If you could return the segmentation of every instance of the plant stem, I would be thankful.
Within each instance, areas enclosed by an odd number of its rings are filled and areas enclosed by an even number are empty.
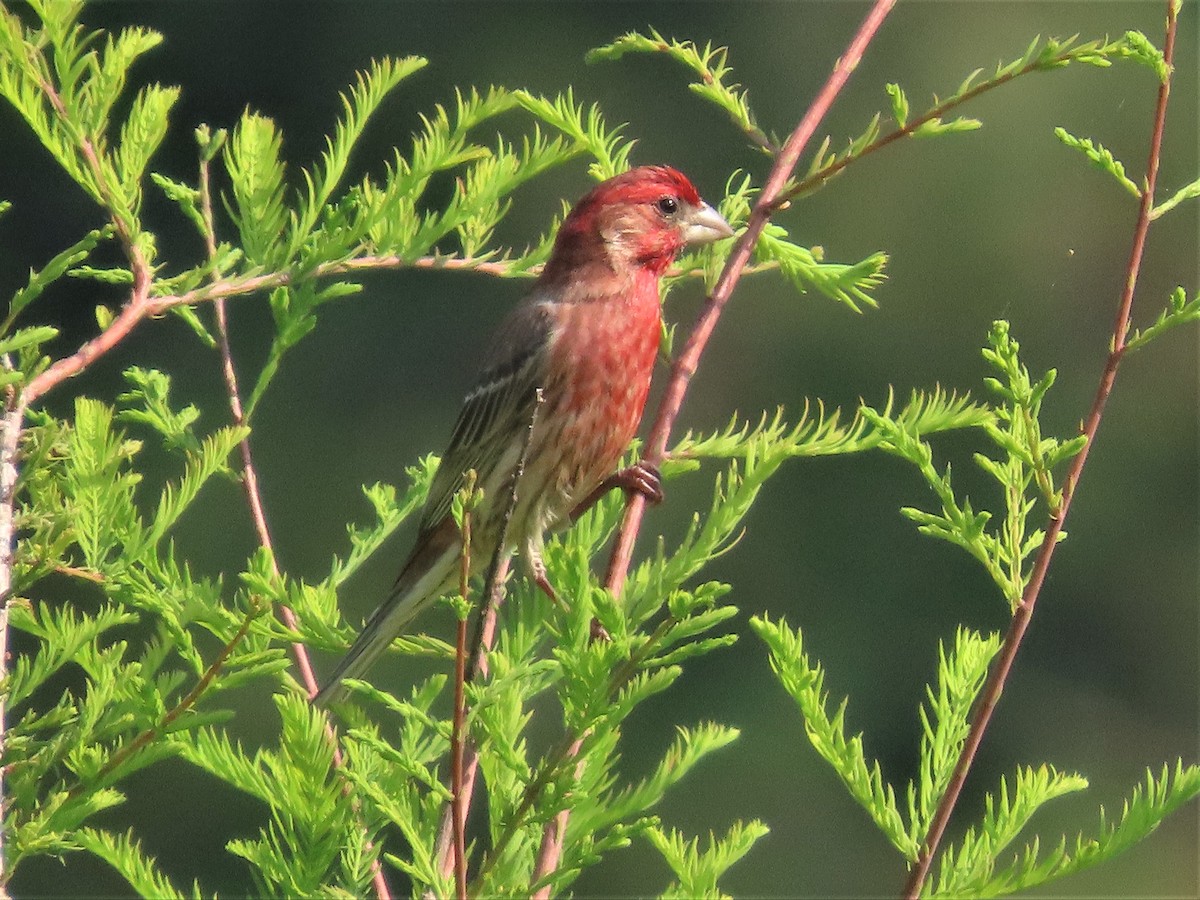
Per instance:
[[[776,202],[799,161],[802,152],[861,59],[865,50],[895,4],[895,0],[876,0],[842,57],[838,59],[828,80],[780,151],[742,235],[737,241],[714,288],[689,335],[687,342],[674,364],[642,458],[655,467],[663,461],[673,426],[678,416],[689,385],[709,339],[741,275],[749,263],[755,244],[776,207]],[[606,587],[616,596],[620,595],[632,559],[633,549],[646,506],[646,498],[639,493],[630,492],[605,577]],[[569,812],[565,809],[545,826],[535,871],[535,881],[553,872],[560,861]],[[578,753],[581,743],[579,738],[569,748],[569,759]],[[544,886],[536,896],[548,897],[549,888]]]
[[[653,427],[647,440],[644,459],[657,466],[664,458],[671,431],[678,416],[689,385],[709,339],[741,275],[749,262],[755,246],[806,146],[859,62],[865,50],[894,5],[896,0],[876,0],[842,57],[838,59],[828,80],[782,148],[748,220],[746,229],[737,241],[716,284],[673,367]],[[615,594],[619,594],[631,561],[633,548],[645,509],[645,498],[633,492],[629,497],[606,575],[606,585]]]
[[[259,486],[248,434],[239,443],[242,466],[242,482],[255,531],[260,545],[268,554],[272,574],[277,584],[281,578]],[[238,427],[248,425],[241,397],[231,349],[224,297],[214,298],[214,308],[221,365],[233,422]],[[204,225],[204,237],[210,262],[216,258],[216,243],[208,160],[202,159],[199,166],[200,209]],[[306,644],[295,642],[291,647],[307,694],[311,698],[319,691],[319,685]],[[377,900],[388,900],[391,895],[380,862],[378,858],[371,861],[372,878]],[[341,769],[345,762],[332,725],[327,719],[325,733],[333,745],[333,761],[335,768]],[[291,608],[281,603],[275,605],[284,624],[293,631],[297,630],[298,620]]]
[[[18,475],[17,460],[23,423],[24,407],[15,391],[7,391],[0,441],[0,680],[6,679],[8,672],[8,610],[12,597],[12,575],[15,547],[14,518],[15,488]],[[0,827],[0,898],[8,898],[6,887],[8,875],[5,859],[5,831]],[[6,743],[6,712],[5,695],[0,693],[0,758],[4,754]],[[0,808],[4,808],[4,780],[0,773]]]
[[[261,610],[251,610],[244,618],[238,630],[193,687],[163,718],[158,724],[141,732],[133,741],[123,747],[103,765],[93,778],[90,785],[78,784],[69,792],[69,796],[78,796],[88,787],[97,786],[139,751],[165,732],[175,720],[194,705],[220,672],[228,658],[247,635],[252,622],[269,606],[264,602]]]
[[[456,733],[461,733],[458,712],[461,707],[465,714],[465,702],[459,694],[459,686],[473,682],[478,673],[487,674],[487,654],[494,640],[498,606],[503,596],[503,586],[509,570],[510,556],[505,550],[512,516],[518,500],[517,489],[527,463],[529,447],[544,395],[539,387],[520,454],[513,472],[512,482],[501,523],[498,543],[492,555],[484,581],[483,602],[473,638],[468,663],[464,646],[456,652],[456,678],[455,721]],[[456,787],[452,785],[452,801],[444,811],[435,847],[442,875],[447,876],[453,867],[460,896],[465,896],[465,821],[470,808],[478,765],[478,755],[467,738],[463,740],[456,751],[452,739],[452,780],[457,778]],[[464,565],[461,588],[462,596],[466,598],[469,560]],[[465,639],[465,621],[460,623],[460,643]],[[462,859],[462,881],[459,881],[459,859]],[[464,528],[469,529],[469,517],[464,515]],[[464,548],[469,547],[469,532],[464,538]],[[465,666],[460,676],[457,667],[461,662]]]
[[[1073,460],[1064,480],[1060,506],[1048,519],[1045,535],[1020,602],[1015,611],[1002,647],[979,698],[968,735],[961,751],[954,771],[932,819],[920,853],[906,883],[902,897],[915,899],[919,896],[942,837],[1006,681],[1030,621],[1070,507],[1115,381],[1118,368],[1125,352],[1134,294],[1144,252],[1158,173],[1170,80],[1169,75],[1159,86],[1146,171],[1146,186],[1141,196],[1125,278],[1112,331],[1112,343],[1090,411],[1082,429],[1087,441]],[[1175,1],[1169,0],[1163,56],[1169,71],[1172,63],[1177,25]]]
[[[461,529],[462,551],[460,561],[460,593],[464,606],[457,621],[453,715],[451,737],[451,786],[452,842],[456,895],[459,900],[466,900],[465,801],[463,790],[465,695],[467,644],[467,623],[469,616],[469,598],[471,527],[471,512],[469,507],[463,510]],[[475,474],[471,471],[468,475],[468,490],[473,491]]]
[[[1020,69],[1000,75],[979,83],[961,94],[939,103],[897,129],[877,138],[854,153],[849,153],[814,172],[778,196],[774,203],[775,208],[781,209],[792,200],[819,187],[852,163],[885,147],[903,138],[911,136],[922,126],[929,122],[942,117],[948,112],[994,89],[1030,73],[1053,67],[1053,64],[1071,60],[1073,51],[1068,47],[1052,59],[1052,63],[1045,63],[1035,59]]]
[[[476,674],[487,675],[487,654],[493,645],[497,618],[497,610],[502,594],[501,588],[507,576],[510,560],[506,555],[485,583],[484,596],[492,598],[481,612],[476,633],[472,643],[475,648],[469,660],[468,668],[464,676],[466,683],[472,682]],[[449,877],[453,870],[453,831],[454,819],[452,807],[447,805],[443,814],[434,851],[439,861],[439,871],[443,878]],[[464,799],[463,820],[469,812],[478,765],[478,755],[468,735],[463,748],[462,780],[461,793]],[[427,893],[427,897],[433,898],[433,893]]]

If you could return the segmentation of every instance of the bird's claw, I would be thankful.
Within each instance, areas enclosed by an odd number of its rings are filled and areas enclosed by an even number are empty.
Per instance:
[[[664,497],[660,472],[654,465],[644,461],[639,462],[607,477],[571,511],[570,518],[572,524],[611,489],[618,488],[642,495],[652,506],[661,503]]]
[[[663,490],[661,474],[655,465],[645,461],[640,461],[611,476],[611,486],[640,494],[652,505],[660,504],[663,500],[665,495]]]

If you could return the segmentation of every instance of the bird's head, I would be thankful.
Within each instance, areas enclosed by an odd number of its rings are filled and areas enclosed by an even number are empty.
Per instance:
[[[576,203],[560,228],[547,271],[572,270],[581,265],[604,261],[617,272],[640,268],[660,277],[685,246],[708,243],[734,235],[733,230],[715,210],[703,201],[690,181],[675,169],[664,166],[642,166],[627,171],[601,183]]]

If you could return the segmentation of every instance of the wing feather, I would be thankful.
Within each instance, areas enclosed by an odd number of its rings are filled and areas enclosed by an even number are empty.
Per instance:
[[[545,364],[551,331],[550,313],[544,304],[527,304],[517,308],[501,328],[474,388],[465,397],[447,449],[432,483],[419,528],[423,535],[435,527],[449,514],[454,496],[465,486],[465,472],[474,468],[482,484],[488,482],[494,468],[506,455],[508,447],[521,441],[534,410],[537,388],[544,387]]]

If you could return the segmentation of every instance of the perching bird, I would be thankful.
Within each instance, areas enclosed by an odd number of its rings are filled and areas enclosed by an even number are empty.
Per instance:
[[[451,513],[452,500],[465,484],[465,473],[474,468],[484,498],[472,515],[472,565],[482,571],[496,550],[517,464],[528,440],[525,469],[518,484],[504,551],[519,549],[534,581],[553,597],[540,556],[545,531],[566,525],[580,501],[593,502],[602,486],[621,486],[651,494],[659,490],[655,473],[640,467],[613,474],[640,424],[661,334],[660,278],[685,246],[712,242],[733,235],[732,229],[679,171],[661,165],[634,168],[598,185],[577,203],[561,225],[550,257],[528,296],[507,317],[493,337],[474,387],[466,396],[446,452],[431,485],[413,549],[386,601],[377,609],[314,702],[325,705],[343,699],[342,678],[360,677],[426,606],[458,583],[462,537]]]

